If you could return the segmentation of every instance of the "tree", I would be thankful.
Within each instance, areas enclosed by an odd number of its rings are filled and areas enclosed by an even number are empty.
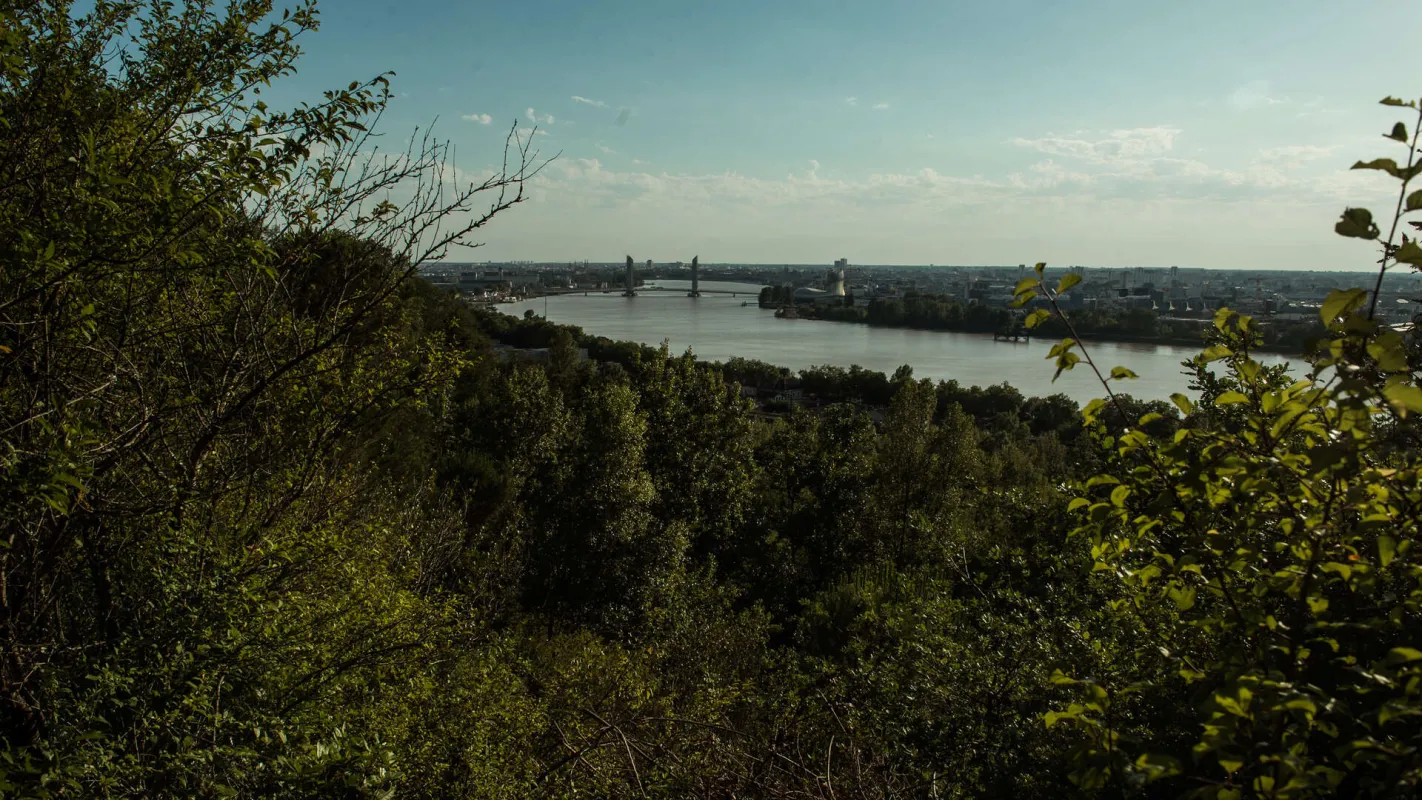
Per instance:
[[[260,90],[295,69],[299,38],[318,24],[313,6],[304,2],[273,22],[268,1],[97,2],[88,10],[57,0],[0,13],[0,175],[0,412],[4,433],[0,533],[0,729],[7,747],[0,782],[22,794],[43,785],[58,793],[301,793],[336,784],[377,790],[388,783],[379,746],[341,733],[342,717],[312,708],[356,671],[396,662],[422,647],[413,609],[420,561],[402,558],[387,531],[399,508],[344,449],[402,402],[421,403],[460,366],[461,357],[402,330],[402,287],[419,263],[436,258],[522,199],[522,185],[536,170],[529,151],[510,138],[504,168],[480,184],[451,185],[446,146],[424,135],[402,153],[376,155],[369,137],[389,96],[385,75],[327,93],[320,102],[279,113],[260,102]],[[330,587],[350,584],[341,564],[376,564],[345,602],[328,603]],[[423,623],[438,630],[441,613],[426,608]]]

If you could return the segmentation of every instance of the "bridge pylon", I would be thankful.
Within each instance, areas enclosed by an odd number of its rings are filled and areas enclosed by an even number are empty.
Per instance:
[[[625,281],[626,285],[623,294],[624,297],[636,297],[635,287],[634,264],[632,257],[629,254],[626,258],[625,271]]]

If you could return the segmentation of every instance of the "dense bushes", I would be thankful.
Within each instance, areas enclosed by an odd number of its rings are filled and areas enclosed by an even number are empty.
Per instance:
[[[850,370],[817,369],[797,377],[830,404],[769,420],[753,415],[733,383],[786,380],[784,371],[748,362],[706,366],[661,350],[595,339],[544,322],[477,313],[413,277],[413,268],[519,201],[531,154],[490,182],[450,194],[438,146],[367,171],[356,170],[366,123],[383,105],[383,80],[330,94],[320,106],[278,115],[245,94],[292,67],[292,33],[315,26],[309,8],[268,30],[264,1],[225,6],[151,4],[135,61],[105,62],[106,48],[129,46],[130,6],[101,2],[89,17],[60,2],[0,14],[0,168],[13,178],[0,193],[0,791],[8,797],[182,796],[411,797],[922,797],[1203,792],[1213,796],[1408,795],[1418,784],[1419,580],[1416,348],[1356,310],[1365,297],[1341,292],[1325,311],[1334,341],[1310,384],[1252,362],[1253,324],[1226,313],[1199,364],[1198,397],[1165,409],[1119,396],[1081,412],[1065,400]],[[549,348],[543,363],[504,362],[492,341]],[[1378,235],[1362,212],[1349,211],[1339,231]],[[1389,249],[1390,264],[1422,262],[1411,242]],[[1063,368],[1082,362],[1073,343],[1058,348]]]

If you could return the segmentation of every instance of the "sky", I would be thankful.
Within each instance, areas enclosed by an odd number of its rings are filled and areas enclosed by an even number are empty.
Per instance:
[[[1343,207],[1363,205],[1380,214],[1396,202],[1396,183],[1381,173],[1348,170],[1356,159],[1405,158],[1405,148],[1381,137],[1401,116],[1376,102],[1386,95],[1417,96],[1422,88],[1410,47],[1396,32],[1414,28],[1415,4],[1401,0],[1228,0],[925,1],[743,0],[697,3],[662,0],[472,2],[461,0],[323,0],[321,29],[305,38],[299,68],[267,100],[318,99],[320,91],[391,70],[394,96],[380,128],[388,139],[402,140],[419,125],[454,143],[461,175],[476,176],[496,164],[515,123],[552,162],[528,187],[530,199],[489,223],[478,249],[450,252],[449,260],[642,260],[765,263],[1016,264],[1368,270],[1375,257],[1369,245],[1331,232]]]

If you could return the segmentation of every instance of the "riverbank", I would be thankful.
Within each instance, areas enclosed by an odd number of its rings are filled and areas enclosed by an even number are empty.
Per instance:
[[[1198,336],[1170,336],[1094,331],[1080,333],[1078,338],[1085,343],[1103,343],[1164,346],[1201,349],[1206,346],[1207,334],[1211,327],[1211,322],[1200,320]],[[874,321],[867,318],[851,318],[822,315],[825,309],[801,305],[795,314],[784,318],[821,322],[829,322],[889,329],[909,330],[968,335],[994,336],[1000,329],[974,329],[916,325],[909,323],[894,324]],[[1304,347],[1299,341],[1262,343],[1254,348],[1255,352],[1274,354],[1301,360],[1305,358]],[[1055,343],[1070,334],[1063,330],[1053,330],[1045,326],[1029,331],[1028,339],[1038,339]]]

